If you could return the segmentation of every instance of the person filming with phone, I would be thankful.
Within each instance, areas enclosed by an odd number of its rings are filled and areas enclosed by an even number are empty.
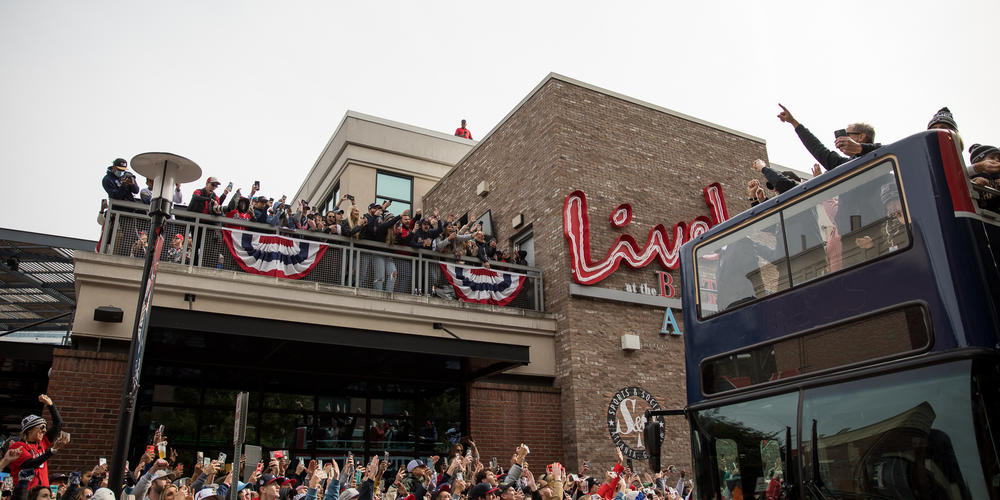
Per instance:
[[[777,116],[782,122],[791,124],[805,147],[826,170],[830,170],[852,159],[867,153],[882,146],[874,142],[875,132],[873,126],[863,123],[853,123],[842,129],[835,131],[835,147],[848,157],[842,156],[830,150],[803,125],[794,118],[787,108],[779,104],[782,110]]]
[[[36,415],[29,415],[22,420],[21,427],[21,440],[10,445],[10,450],[20,450],[19,457],[9,464],[11,475],[17,478],[22,470],[34,470],[35,474],[28,487],[43,486],[48,488],[49,482],[47,460],[70,442],[70,437],[68,433],[62,432],[63,422],[51,399],[47,395],[43,394],[38,397],[38,401],[44,404],[48,409],[52,418],[52,426],[48,427],[47,421],[43,417]]]

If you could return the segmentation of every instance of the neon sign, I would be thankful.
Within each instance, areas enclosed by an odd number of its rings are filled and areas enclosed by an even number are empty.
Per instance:
[[[704,233],[710,228],[729,219],[721,184],[713,183],[703,188],[703,195],[712,217],[697,216],[689,223],[677,222],[669,232],[661,223],[651,228],[645,247],[640,248],[634,237],[628,234],[620,235],[602,260],[596,262],[591,259],[588,208],[585,194],[578,189],[567,196],[564,205],[564,234],[570,247],[571,267],[574,281],[582,285],[593,285],[613,274],[622,262],[634,269],[644,267],[657,260],[663,268],[670,270],[676,269],[679,262],[679,250],[683,243]],[[632,220],[632,207],[628,204],[621,204],[613,211],[609,218],[612,226],[624,229]]]

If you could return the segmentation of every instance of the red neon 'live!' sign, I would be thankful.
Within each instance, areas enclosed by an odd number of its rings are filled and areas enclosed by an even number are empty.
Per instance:
[[[713,183],[703,188],[703,195],[712,217],[698,216],[689,223],[677,222],[669,232],[661,223],[651,229],[645,247],[640,247],[631,235],[625,234],[618,237],[603,259],[595,262],[591,259],[590,248],[589,222],[586,195],[578,189],[568,195],[564,204],[564,233],[570,249],[571,267],[574,281],[582,285],[593,285],[613,274],[622,262],[632,268],[638,269],[646,266],[655,260],[664,268],[670,270],[677,268],[679,261],[679,250],[683,243],[706,232],[709,228],[729,219],[721,184]],[[620,228],[627,226],[631,220],[631,205],[623,204],[616,208],[610,216],[611,225]]]

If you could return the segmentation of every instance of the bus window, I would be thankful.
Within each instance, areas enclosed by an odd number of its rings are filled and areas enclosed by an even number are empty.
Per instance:
[[[931,335],[927,313],[924,307],[917,303],[902,306],[781,338],[773,341],[705,360],[701,365],[702,386],[705,394],[712,394],[776,381],[802,375],[916,353],[930,347]],[[876,337],[871,332],[880,332]]]
[[[803,444],[801,457],[804,482],[814,481],[820,491],[812,493],[815,498],[919,498],[952,499],[992,498],[984,481],[973,416],[971,361],[965,360],[804,391],[802,424]]]
[[[901,250],[910,246],[909,224],[897,181],[893,160],[886,160],[817,193],[781,207],[781,211],[698,246],[696,256],[699,290],[699,316],[703,318],[752,301],[782,290],[800,285],[830,273],[858,265],[885,254]]]
[[[714,477],[697,476],[698,489],[703,492],[711,491],[713,483],[718,486],[719,498],[753,498],[758,484],[769,484],[772,477],[779,484],[788,479],[787,463],[791,452],[789,441],[794,445],[798,402],[797,392],[695,412],[693,423],[695,430],[694,436],[700,441],[691,448],[698,474],[714,474]]]
[[[783,264],[785,257],[782,232],[779,215],[774,214],[700,247],[696,254],[699,282],[718,281],[717,292],[701,287],[700,311],[709,312],[722,311],[785,289],[789,286],[787,273]]]

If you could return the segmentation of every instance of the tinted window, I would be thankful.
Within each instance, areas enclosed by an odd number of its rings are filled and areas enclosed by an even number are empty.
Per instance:
[[[693,453],[698,474],[696,490],[704,492],[717,491],[721,498],[736,498],[736,489],[740,490],[742,498],[756,498],[754,492],[758,483],[770,484],[772,480],[780,483],[788,479],[789,470],[786,464],[791,456],[790,451],[796,441],[797,393],[782,395],[700,411],[695,414]]]
[[[701,312],[721,311],[788,288],[788,278],[784,263],[786,260],[779,214],[773,214],[737,231],[712,241],[699,247],[696,254],[699,281],[714,280],[718,282],[718,292],[700,287],[701,298],[700,302]]]
[[[970,361],[934,366],[810,390],[804,392],[802,428],[804,480],[819,480],[822,493],[828,498],[923,498],[946,499],[990,498],[980,462],[973,419]]]
[[[929,347],[930,333],[924,309],[917,305],[910,305],[903,308],[879,313],[859,319],[788,337],[705,361],[702,365],[702,382],[706,395],[769,382],[800,375],[914,352]]]
[[[701,318],[740,305],[783,289],[796,286],[836,271],[858,265],[882,255],[906,248],[910,243],[906,214],[892,161],[887,160],[815,194],[783,207],[779,212],[699,246],[696,252]]]
[[[376,203],[381,203],[387,200],[391,200],[392,204],[387,210],[396,215],[400,214],[405,210],[411,210],[412,206],[412,178],[393,175],[382,172],[376,173]]]

